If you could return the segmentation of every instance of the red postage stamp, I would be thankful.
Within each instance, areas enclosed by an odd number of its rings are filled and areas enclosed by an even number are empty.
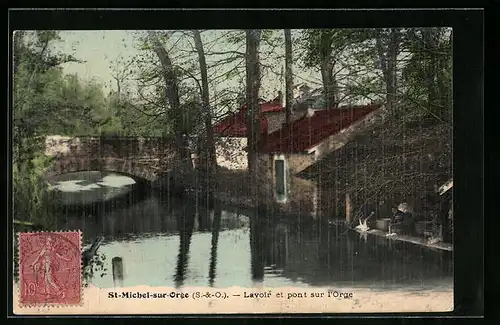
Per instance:
[[[73,305],[81,303],[82,295],[81,256],[81,233],[77,231],[70,231],[66,232],[43,232],[19,233],[19,269],[21,305],[27,306],[34,305]]]

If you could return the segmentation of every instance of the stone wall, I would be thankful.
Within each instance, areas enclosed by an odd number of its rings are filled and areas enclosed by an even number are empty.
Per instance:
[[[220,137],[216,139],[216,148],[217,164],[221,167],[236,171],[241,170],[248,170],[248,158],[247,151],[243,149],[247,147],[247,137]],[[268,126],[268,134],[282,128],[286,118],[285,112],[274,112],[270,113],[266,113],[266,115]],[[294,112],[291,116],[292,121],[304,116],[305,112]]]
[[[244,149],[247,145],[247,137],[222,137],[217,139],[216,148],[217,164],[222,167],[231,170],[247,170],[248,166],[248,162],[247,153]]]
[[[45,141],[45,154],[53,158],[53,162],[46,175],[49,179],[54,176],[73,172],[91,170],[118,172],[142,178],[152,182],[169,170],[174,169],[181,164],[172,139],[164,138],[105,137],[78,137],[48,136]]]
[[[276,183],[274,165],[275,155],[262,154],[260,159],[261,171],[263,174],[263,182],[269,195],[270,200],[277,204],[283,212],[300,216],[309,216],[316,217],[316,204],[317,190],[315,182],[297,177],[295,175],[315,162],[314,156],[305,154],[289,154],[275,156],[279,158],[285,157],[286,173],[286,199],[281,202],[277,201],[275,190]]]

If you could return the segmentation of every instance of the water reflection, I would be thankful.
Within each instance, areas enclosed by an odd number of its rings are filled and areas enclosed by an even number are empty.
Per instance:
[[[217,262],[217,253],[219,237],[220,228],[221,224],[222,210],[219,204],[215,204],[214,214],[212,227],[211,248],[210,256],[209,275],[209,286],[213,288],[214,284],[217,268],[216,270]]]
[[[229,207],[217,205],[212,209],[198,199],[175,199],[152,193],[146,198],[124,207],[119,207],[91,217],[83,217],[79,214],[69,214],[60,227],[68,229],[82,229],[87,245],[100,235],[105,239],[99,251],[107,257],[105,262],[110,274],[93,277],[92,283],[100,287],[147,285],[180,287],[187,286],[211,286],[216,287],[265,285],[270,287],[285,286],[358,286],[381,290],[394,287],[431,288],[452,288],[452,272],[451,253],[426,249],[408,243],[394,242],[378,237],[361,238],[358,233],[346,232],[342,229],[275,221],[267,215],[252,216],[251,212],[242,212]]]
[[[133,185],[138,184],[135,180],[126,176],[113,173],[105,173],[97,171],[80,172],[70,173],[57,177],[52,180],[53,188],[64,193],[62,204],[68,205],[85,204],[96,202],[100,202],[112,199],[125,194],[131,191]]]
[[[186,204],[181,206],[179,210],[175,212],[176,216],[178,230],[180,242],[179,247],[179,251],[177,259],[177,264],[175,278],[174,276],[176,287],[182,287],[184,283],[189,257],[189,250],[193,233],[197,208],[196,205]]]
[[[263,228],[258,219],[256,218],[251,218],[250,223],[250,238],[251,260],[251,269],[252,279],[255,281],[262,281],[264,276],[264,263],[265,265],[264,257],[265,255],[264,238],[266,234],[264,231],[264,233],[260,232]]]

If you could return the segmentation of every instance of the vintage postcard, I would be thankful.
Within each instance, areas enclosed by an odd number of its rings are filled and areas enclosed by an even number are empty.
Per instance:
[[[452,67],[453,29],[445,27],[412,28],[235,30],[16,30],[13,37],[13,137],[14,261],[14,314],[19,315],[125,315],[220,314],[444,312],[453,310],[454,293],[453,278]]]

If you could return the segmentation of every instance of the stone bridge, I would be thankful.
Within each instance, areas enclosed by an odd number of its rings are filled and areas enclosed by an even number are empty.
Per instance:
[[[82,171],[105,171],[125,174],[137,179],[146,180],[154,184],[165,178],[169,171],[174,170],[182,164],[172,138],[149,138],[110,136],[92,137],[74,137],[48,136],[45,140],[45,154],[53,159],[52,163],[46,173],[46,177],[49,181],[58,175]]]

